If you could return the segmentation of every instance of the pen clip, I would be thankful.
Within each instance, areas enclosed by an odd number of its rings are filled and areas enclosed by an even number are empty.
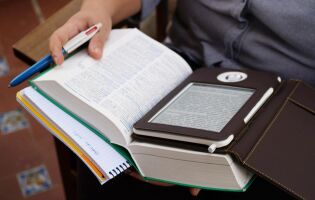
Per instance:
[[[217,148],[220,148],[226,146],[230,144],[234,138],[234,135],[232,134],[230,135],[226,139],[219,141],[211,142],[208,147],[207,149],[209,153],[214,153]]]

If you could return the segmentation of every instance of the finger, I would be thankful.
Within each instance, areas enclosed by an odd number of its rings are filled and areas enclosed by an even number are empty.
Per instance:
[[[190,194],[193,196],[197,196],[201,190],[202,189],[196,188],[189,188]]]
[[[57,64],[61,64],[63,62],[64,58],[62,52],[62,48],[65,43],[74,36],[79,33],[81,29],[84,29],[87,25],[88,24],[81,20],[69,20],[67,23],[55,31],[52,35],[49,40],[49,47],[50,51],[55,63]]]
[[[57,31],[53,33],[49,40],[49,48],[54,61],[57,64],[61,64],[63,61],[62,48],[65,38],[62,37],[59,32],[57,32]]]
[[[100,30],[91,40],[89,44],[88,51],[91,56],[96,59],[100,59],[102,55],[105,42],[107,40],[109,33],[110,30],[103,26]]]
[[[132,170],[133,171],[128,171],[128,175],[129,175],[136,179],[143,181],[143,179],[136,171]]]

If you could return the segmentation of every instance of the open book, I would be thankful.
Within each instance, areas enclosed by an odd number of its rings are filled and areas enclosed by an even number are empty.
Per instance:
[[[102,59],[97,61],[88,56],[85,50],[80,51],[68,59],[61,65],[55,67],[32,80],[31,85],[41,94],[82,123],[108,139],[111,143],[122,147],[130,153],[132,160],[141,175],[148,179],[163,181],[187,186],[230,191],[244,191],[249,185],[253,174],[246,170],[227,153],[215,153],[211,154],[207,152],[154,143],[150,143],[140,140],[132,139],[133,125],[163,98],[193,73],[188,64],[178,55],[163,45],[145,35],[136,29],[112,30],[106,45]]]

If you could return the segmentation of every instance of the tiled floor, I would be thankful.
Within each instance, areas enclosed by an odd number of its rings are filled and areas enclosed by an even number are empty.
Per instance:
[[[0,159],[0,200],[12,200],[27,199],[31,200],[40,199],[51,200],[49,199],[60,200],[65,199],[57,159],[56,152],[52,137],[46,130],[21,108],[15,99],[16,92],[26,86],[26,83],[16,88],[7,89],[8,81],[27,66],[13,55],[12,45],[44,20],[68,2],[70,0],[0,0],[0,65],[1,59],[5,58],[9,67],[9,72],[5,75],[0,74]],[[28,197],[23,196],[17,177],[20,172],[34,168],[40,166],[44,166],[48,173],[51,183],[47,190],[36,193]],[[22,129],[6,133],[3,128],[4,124],[2,123],[4,118],[9,111],[15,111],[20,110],[22,114],[28,120],[28,125]],[[32,180],[40,180],[38,179],[29,179]]]
[[[57,200],[61,200],[65,199],[64,191],[61,179],[56,152],[52,136],[32,117],[16,102],[15,97],[16,92],[27,86],[27,82],[15,88],[7,88],[9,81],[20,72],[28,66],[15,57],[12,50],[12,45],[64,5],[71,0],[0,0],[0,200],[15,200],[26,199],[30,200],[43,199],[48,200],[52,199]],[[21,189],[24,171],[30,171],[39,167],[43,167],[47,172],[50,180],[48,189],[32,194],[26,198],[27,191]],[[24,128],[7,133],[3,132],[4,118],[11,110],[27,118],[28,124]],[[148,34],[154,36],[153,18],[152,16],[140,27]],[[27,179],[26,184],[38,183],[44,185],[40,176],[36,177],[30,173],[29,179]],[[5,59],[9,68],[9,73],[3,73],[3,65]],[[10,124],[16,126],[16,122],[17,116]],[[31,192],[30,187],[27,192]]]

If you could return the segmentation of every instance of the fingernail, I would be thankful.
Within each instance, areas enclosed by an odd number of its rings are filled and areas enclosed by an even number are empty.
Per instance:
[[[93,47],[93,50],[92,50],[96,56],[100,56],[101,54],[101,49],[98,47]]]
[[[56,64],[60,65],[61,63],[62,65],[63,59],[63,55],[60,51],[57,55],[56,53]]]
[[[58,55],[54,54],[52,56],[55,63],[56,64],[58,64]]]

